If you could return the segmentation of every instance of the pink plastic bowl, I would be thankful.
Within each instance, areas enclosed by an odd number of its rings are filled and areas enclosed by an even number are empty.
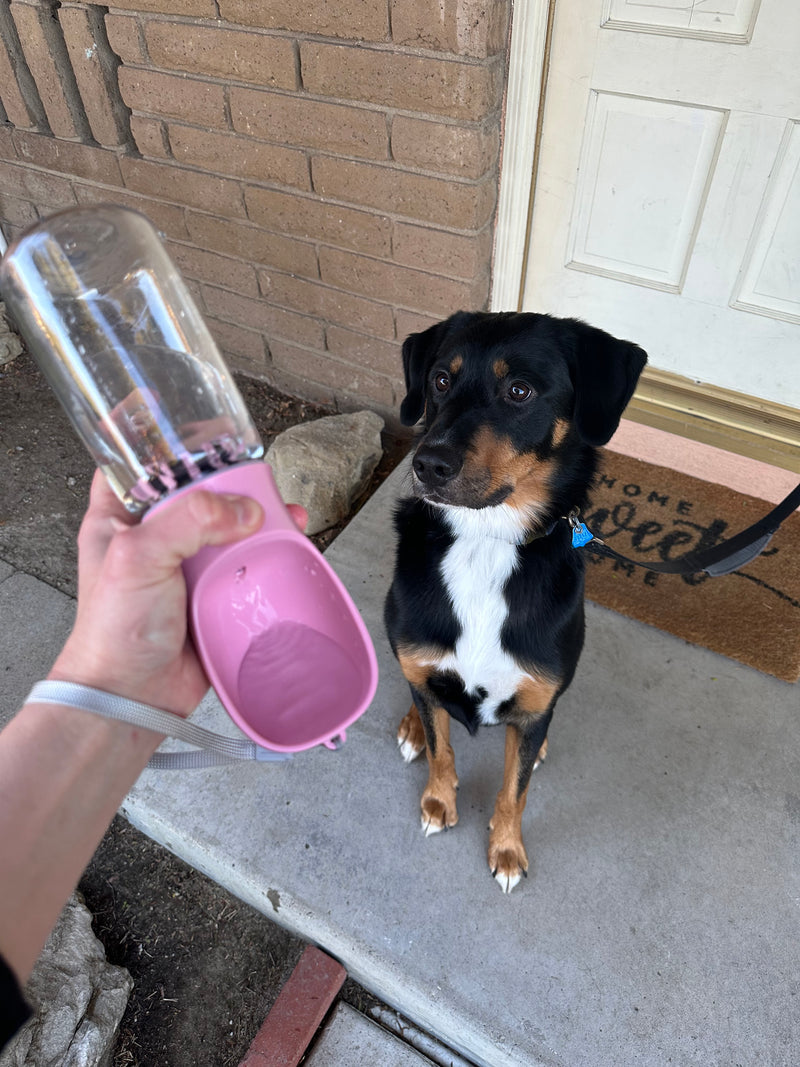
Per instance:
[[[238,493],[258,499],[267,515],[261,530],[246,540],[226,546],[203,549],[183,566],[190,594],[190,621],[195,645],[210,680],[227,712],[245,734],[262,746],[279,752],[296,752],[321,744],[335,748],[334,739],[344,740],[344,731],[368,708],[378,683],[375,651],[363,621],[339,578],[313,544],[297,530],[279,496],[270,467],[262,462],[246,462],[211,475],[178,493],[207,489],[221,493]],[[154,509],[169,505],[178,492]]]

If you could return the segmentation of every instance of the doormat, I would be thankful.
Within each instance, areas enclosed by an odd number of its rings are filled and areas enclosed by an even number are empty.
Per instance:
[[[594,602],[792,683],[800,679],[800,513],[795,512],[785,521],[763,553],[736,573],[719,577],[666,575],[587,552],[587,596]],[[703,550],[745,529],[769,512],[773,504],[678,472],[606,450],[586,521],[590,530],[615,550],[632,559],[673,560],[690,550]]]

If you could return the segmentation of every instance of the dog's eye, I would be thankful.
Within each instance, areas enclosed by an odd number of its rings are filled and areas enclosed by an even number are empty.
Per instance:
[[[434,379],[434,385],[436,390],[441,393],[446,392],[450,386],[450,376],[445,372],[439,372]]]
[[[508,394],[509,399],[515,402],[520,403],[528,400],[533,395],[534,391],[526,382],[520,381],[513,381],[509,387]]]

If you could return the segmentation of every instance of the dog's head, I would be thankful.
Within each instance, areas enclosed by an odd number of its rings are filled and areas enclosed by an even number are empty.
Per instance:
[[[647,359],[642,349],[579,321],[529,313],[457,313],[442,323],[407,338],[402,349],[407,393],[401,405],[401,421],[410,427],[424,417],[423,433],[412,462],[415,493],[432,503],[479,509],[505,503],[538,518],[547,514],[556,496],[583,495],[594,470],[594,448],[606,443],[614,433]]]

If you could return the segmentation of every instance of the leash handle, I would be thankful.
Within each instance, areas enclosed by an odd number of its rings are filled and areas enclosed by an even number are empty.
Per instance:
[[[281,762],[292,758],[291,754],[276,752],[260,747],[250,740],[229,738],[210,731],[176,714],[80,684],[60,681],[40,681],[33,686],[25,702],[56,704],[86,711],[174,738],[195,746],[194,751],[165,753],[155,752],[147,766],[151,769],[196,769],[248,760],[263,762]]]
[[[675,561],[646,561],[631,559],[611,548],[601,539],[593,535],[580,520],[576,508],[567,517],[573,532],[573,548],[586,546],[600,554],[659,573],[678,574],[686,575],[704,572],[711,576],[720,576],[734,572],[760,555],[784,520],[800,506],[800,483],[777,505],[761,519],[736,535],[702,552],[690,551]]]

